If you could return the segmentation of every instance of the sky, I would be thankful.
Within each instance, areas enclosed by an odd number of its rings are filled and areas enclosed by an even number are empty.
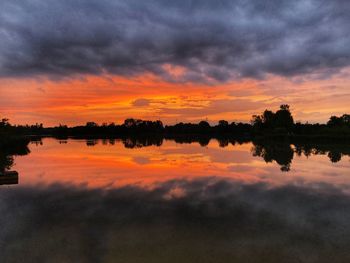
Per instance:
[[[266,109],[277,110],[280,104],[290,104],[295,120],[305,122],[326,122],[331,115],[339,115],[350,112],[350,3],[346,0],[265,0],[222,0],[218,1],[204,0],[151,0],[147,1],[139,0],[75,0],[0,0],[0,117],[6,117],[15,124],[42,123],[47,126],[60,124],[77,125],[89,121],[119,123],[130,117],[155,120],[159,119],[168,124],[181,121],[196,122],[204,119],[214,124],[221,119],[249,122],[251,115],[259,113]]]

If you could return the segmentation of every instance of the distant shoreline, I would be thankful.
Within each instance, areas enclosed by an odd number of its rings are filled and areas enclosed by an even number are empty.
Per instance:
[[[288,104],[284,104],[275,112],[266,109],[261,115],[253,115],[250,123],[230,123],[225,120],[220,120],[217,125],[211,125],[206,121],[201,121],[198,123],[178,123],[174,125],[165,125],[159,120],[153,121],[136,119],[130,118],[125,120],[123,124],[105,123],[101,125],[94,122],[88,122],[83,126],[68,127],[67,125],[60,125],[56,127],[45,127],[41,124],[29,125],[21,126],[11,125],[7,119],[0,120],[0,142],[8,140],[7,138],[24,136],[28,138],[33,136],[44,137],[66,138],[70,137],[81,138],[101,138],[154,137],[169,139],[182,139],[190,141],[199,138],[235,139],[239,141],[268,140],[275,140],[334,142],[350,142],[350,114],[344,114],[340,117],[332,116],[326,124],[315,124],[295,122]]]

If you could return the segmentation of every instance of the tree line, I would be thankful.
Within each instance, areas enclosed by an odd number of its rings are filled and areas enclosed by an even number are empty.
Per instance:
[[[69,127],[66,125],[61,125],[54,127],[45,127],[41,124],[27,125],[11,125],[8,119],[2,119],[0,122],[0,134],[2,137],[15,134],[22,135],[55,136],[59,137],[72,136],[104,136],[108,137],[139,136],[166,136],[170,137],[183,136],[236,137],[276,137],[280,136],[299,137],[301,138],[310,136],[323,138],[330,137],[350,137],[350,115],[346,114],[339,116],[331,116],[326,124],[315,124],[295,122],[289,105],[283,104],[276,112],[269,110],[265,110],[261,115],[253,115],[250,123],[243,123],[229,122],[225,120],[221,120],[215,125],[211,125],[206,121],[201,121],[197,123],[187,123],[181,122],[174,125],[165,125],[159,120],[154,121],[129,118],[125,120],[123,124],[108,123],[104,123],[100,125],[92,121],[88,122],[84,125]]]

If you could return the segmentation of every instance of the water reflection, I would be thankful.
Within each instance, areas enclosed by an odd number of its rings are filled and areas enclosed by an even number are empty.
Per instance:
[[[133,137],[135,138],[126,138],[122,140],[123,143],[125,148],[129,148],[133,149],[134,148],[138,148],[150,146],[161,146],[163,143],[163,138],[161,137],[145,137],[137,138]]]
[[[318,144],[302,143],[304,144],[296,143],[293,145],[287,142],[263,142],[254,142],[254,146],[252,149],[252,154],[255,156],[259,156],[263,158],[267,163],[269,162],[276,161],[280,166],[282,171],[290,171],[293,158],[295,153],[299,156],[303,155],[307,157],[314,155],[327,155],[329,159],[332,163],[340,162],[343,156],[350,156],[350,147],[345,144]]]
[[[341,161],[344,156],[350,157],[350,145],[346,144],[334,143],[309,143],[295,142],[291,144],[287,142],[260,142],[258,143],[254,142],[255,147],[262,149],[267,154],[267,160],[274,160],[281,165],[281,169],[286,170],[290,170],[290,167],[295,154],[300,157],[301,156],[309,157],[313,155],[326,155],[332,163],[336,163]],[[256,155],[265,158],[266,156]],[[282,168],[285,167],[285,169]]]
[[[8,170],[13,166],[14,162],[14,156],[22,156],[26,155],[30,153],[30,151],[27,145],[28,145],[29,141],[23,141],[25,142],[20,142],[14,143],[7,145],[2,146],[0,149],[0,172],[2,172],[6,170]]]
[[[330,161],[334,163],[341,161],[342,157],[345,156],[350,156],[350,146],[347,144],[329,144],[331,143],[325,144],[317,144],[308,143],[304,144],[296,144],[295,147],[295,151],[299,156],[303,154],[306,156],[317,155],[326,155],[328,156]]]
[[[273,143],[270,142],[266,143],[254,144],[252,151],[253,156],[258,156],[263,158],[265,162],[269,162],[276,161],[281,167],[281,171],[290,171],[291,165],[294,155],[294,151],[290,144],[288,143]]]
[[[252,155],[262,157],[267,162],[276,161],[281,166],[281,170],[286,171],[290,170],[292,161],[295,153],[299,156],[303,155],[307,157],[311,155],[326,155],[329,157],[330,161],[335,163],[341,161],[342,156],[350,156],[350,148],[348,145],[340,144],[324,144],[320,143],[316,144],[306,143],[292,143],[285,141],[263,141],[253,142]],[[125,148],[139,148],[151,146],[161,146],[166,138],[160,137],[128,137],[130,138],[116,139],[86,139],[86,146],[94,146],[101,142],[104,145],[114,145],[116,142],[121,141]],[[204,147],[208,146],[212,138],[204,136],[198,137],[182,136],[168,139],[180,144],[186,144],[197,143],[201,146]],[[226,138],[215,138],[220,147],[224,148],[230,145],[248,143],[249,141]],[[59,140],[60,144],[66,144],[68,140]]]
[[[343,156],[350,156],[350,147],[343,144],[330,144],[295,143],[291,144],[290,142],[284,141],[275,142],[275,141],[263,141],[254,141],[251,151],[253,156],[259,156],[267,163],[275,161],[279,165],[281,170],[286,172],[290,171],[293,158],[295,153],[299,156],[303,155],[307,157],[313,155],[327,155],[330,161],[334,163],[339,162]],[[114,145],[116,142],[121,141],[125,148],[129,148],[131,149],[152,146],[161,146],[166,138],[160,137],[132,137],[120,139],[86,139],[86,146],[94,146],[102,142],[103,145]],[[197,143],[201,146],[204,147],[208,146],[212,138],[205,136],[178,136],[180,137],[167,138],[179,144],[186,144]],[[220,147],[224,148],[231,145],[247,143],[247,141],[230,138],[215,138]],[[67,140],[60,140],[59,143],[67,143]]]
[[[0,185],[9,185],[18,184],[18,173],[15,171],[9,171],[14,164],[14,156],[21,156],[26,155],[30,152],[28,146],[26,145],[30,142],[26,140],[18,139],[20,140],[14,140],[2,143],[0,147]]]
[[[346,146],[234,141],[226,139],[216,140],[203,139],[195,141],[188,138],[174,140],[154,138],[145,138],[56,140],[49,138],[33,142],[26,149],[1,151],[2,168],[19,170],[21,177],[21,184],[15,187],[0,187],[0,240],[1,262],[70,262],[308,262],[312,263],[335,262],[349,262],[350,226],[350,166],[348,161],[349,151]]]
[[[272,188],[265,184],[248,184],[236,181],[212,178],[202,178],[194,180],[171,180],[156,185],[150,189],[134,186],[128,186],[107,190],[95,189],[57,184],[45,187],[41,186],[17,188],[12,191],[0,191],[1,230],[0,235],[1,258],[3,262],[52,262],[257,262],[349,262],[350,258],[348,251],[350,240],[350,198],[342,189],[326,184],[306,184],[298,187],[291,185]]]
[[[181,178],[192,179],[207,176],[236,179],[246,182],[262,182],[274,185],[298,184],[302,182],[324,182],[336,185],[350,185],[350,179],[348,175],[350,171],[350,166],[348,161],[349,151],[347,147],[342,145],[320,145],[260,142],[240,142],[233,140],[223,140],[211,139],[205,147],[198,140],[190,144],[187,137],[183,142],[180,138],[176,140],[153,138],[94,139],[70,139],[62,141],[48,138],[39,141],[35,141],[30,144],[31,154],[24,156],[16,156],[16,165],[12,167],[21,174],[21,185],[27,185],[61,183],[78,185],[83,184],[92,187],[112,188],[130,184],[148,185],[158,182]],[[9,166],[13,166],[13,159],[12,155],[6,155],[10,161]]]

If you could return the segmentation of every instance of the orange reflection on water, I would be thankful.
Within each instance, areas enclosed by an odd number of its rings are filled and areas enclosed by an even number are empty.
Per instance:
[[[29,185],[61,183],[65,184],[82,185],[93,188],[97,187],[110,188],[125,185],[138,185],[150,187],[159,182],[182,179],[193,179],[203,177],[215,177],[242,181],[248,183],[261,182],[273,185],[313,183],[327,183],[341,185],[350,184],[350,180],[347,176],[350,171],[348,157],[335,164],[331,163],[326,155],[316,155],[308,157],[294,155],[292,162],[292,169],[288,172],[282,172],[277,162],[267,163],[260,157],[252,156],[252,143],[230,145],[221,148],[216,140],[211,140],[207,146],[203,147],[197,143],[187,144],[179,144],[173,141],[165,140],[161,146],[150,146],[130,149],[125,147],[121,141],[117,141],[113,144],[100,140],[94,146],[88,146],[86,140],[70,140],[61,144],[56,139],[43,139],[43,145],[30,144],[31,153],[25,156],[17,157],[14,169],[20,173],[20,185]]]

